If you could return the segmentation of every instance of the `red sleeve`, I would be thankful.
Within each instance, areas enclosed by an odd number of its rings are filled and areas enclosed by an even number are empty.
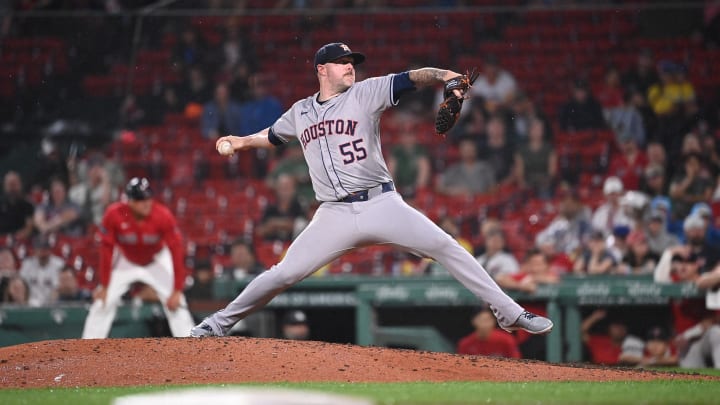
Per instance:
[[[471,339],[470,339],[466,336],[459,341],[457,348],[457,353],[460,354],[471,355],[476,354],[472,352],[468,346],[470,345],[471,341]]]
[[[517,359],[521,358],[521,354],[519,350],[518,346],[516,342],[512,337],[511,335],[505,335],[505,339],[507,347],[507,351],[506,356],[510,358],[513,358]]]
[[[185,283],[186,271],[184,263],[185,254],[182,236],[175,219],[171,212],[164,208],[165,218],[165,227],[163,237],[165,243],[170,251],[172,257],[174,276],[174,291],[183,291]]]
[[[111,270],[111,264],[114,247],[116,242],[113,210],[107,210],[103,217],[101,225],[98,229],[98,233],[101,241],[100,252],[100,259],[98,272],[99,284],[106,287],[109,283]]]

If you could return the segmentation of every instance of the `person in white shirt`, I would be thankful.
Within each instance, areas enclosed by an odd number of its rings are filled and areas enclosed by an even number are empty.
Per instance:
[[[597,207],[592,216],[591,223],[593,229],[602,231],[606,236],[611,234],[614,228],[618,226],[627,226],[632,228],[633,223],[632,219],[628,217],[620,202],[621,197],[624,189],[622,181],[617,176],[610,176],[604,181],[603,191],[605,198],[605,202],[601,205]]]
[[[472,96],[482,98],[486,104],[502,105],[507,103],[512,100],[517,91],[517,83],[512,74],[502,68],[497,58],[492,55],[488,55],[485,59],[483,72],[472,86],[471,91]]]
[[[52,254],[49,241],[46,237],[39,237],[33,241],[34,251],[33,255],[24,259],[21,266],[19,274],[22,279],[27,283],[30,291],[28,305],[34,307],[46,306],[51,304],[57,299],[57,289],[59,285],[60,274],[65,265],[63,259]]]
[[[511,289],[529,292],[533,292],[537,286],[528,278],[522,279],[528,281],[518,281],[513,277],[520,272],[520,268],[519,263],[513,255],[505,251],[505,238],[501,230],[491,230],[485,236],[485,253],[475,259],[485,268],[487,272],[502,288]]]

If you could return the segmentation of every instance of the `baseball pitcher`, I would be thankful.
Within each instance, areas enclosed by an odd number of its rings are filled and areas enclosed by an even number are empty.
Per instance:
[[[453,122],[473,78],[448,70],[425,68],[355,82],[355,66],[365,61],[365,56],[340,43],[331,43],[320,48],[315,55],[314,66],[319,85],[319,92],[297,102],[270,127],[250,136],[226,136],[217,140],[216,149],[223,155],[253,148],[267,148],[295,140],[301,145],[308,167],[314,191],[321,204],[307,227],[293,242],[282,260],[258,276],[226,307],[205,319],[190,332],[192,337],[223,336],[236,322],[262,307],[278,294],[344,253],[356,247],[369,244],[392,244],[436,260],[479,298],[491,305],[500,326],[507,330],[523,329],[534,334],[548,333],[554,325],[550,320],[526,311],[503,292],[475,259],[450,236],[422,214],[405,203],[396,191],[382,154],[379,121],[384,110],[397,104],[401,96],[419,87],[445,83],[445,98],[452,101],[441,106],[442,119],[436,121],[437,133],[444,133]]]
[[[139,282],[145,283],[154,289],[161,300],[172,334],[177,337],[187,336],[194,323],[190,313],[183,292],[186,272],[184,264],[184,252],[181,235],[174,217],[168,208],[153,200],[148,179],[132,178],[124,189],[128,201],[115,203],[108,207],[104,215],[100,229],[101,247],[99,273],[99,285],[92,296],[94,300],[86,319],[82,336],[86,339],[107,337],[123,294],[128,290],[132,283]]]

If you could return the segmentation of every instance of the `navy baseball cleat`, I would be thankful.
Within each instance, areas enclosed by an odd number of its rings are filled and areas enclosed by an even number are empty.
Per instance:
[[[207,321],[207,318],[199,324],[192,328],[190,332],[190,337],[200,338],[205,337],[218,337],[223,336],[223,334],[216,332]]]
[[[552,329],[554,325],[550,319],[534,314],[528,311],[524,311],[512,325],[506,327],[500,326],[503,330],[510,332],[521,329],[527,331],[528,333],[540,335],[549,333]]]

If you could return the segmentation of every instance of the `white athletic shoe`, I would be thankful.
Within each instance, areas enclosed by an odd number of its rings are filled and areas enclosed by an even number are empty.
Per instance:
[[[198,338],[209,337],[219,337],[224,335],[215,331],[205,319],[199,324],[192,328],[190,332],[190,337]]]
[[[550,319],[534,314],[528,311],[524,311],[512,325],[506,327],[500,326],[503,330],[510,332],[521,329],[533,334],[540,335],[549,333],[552,329],[554,325]]]

